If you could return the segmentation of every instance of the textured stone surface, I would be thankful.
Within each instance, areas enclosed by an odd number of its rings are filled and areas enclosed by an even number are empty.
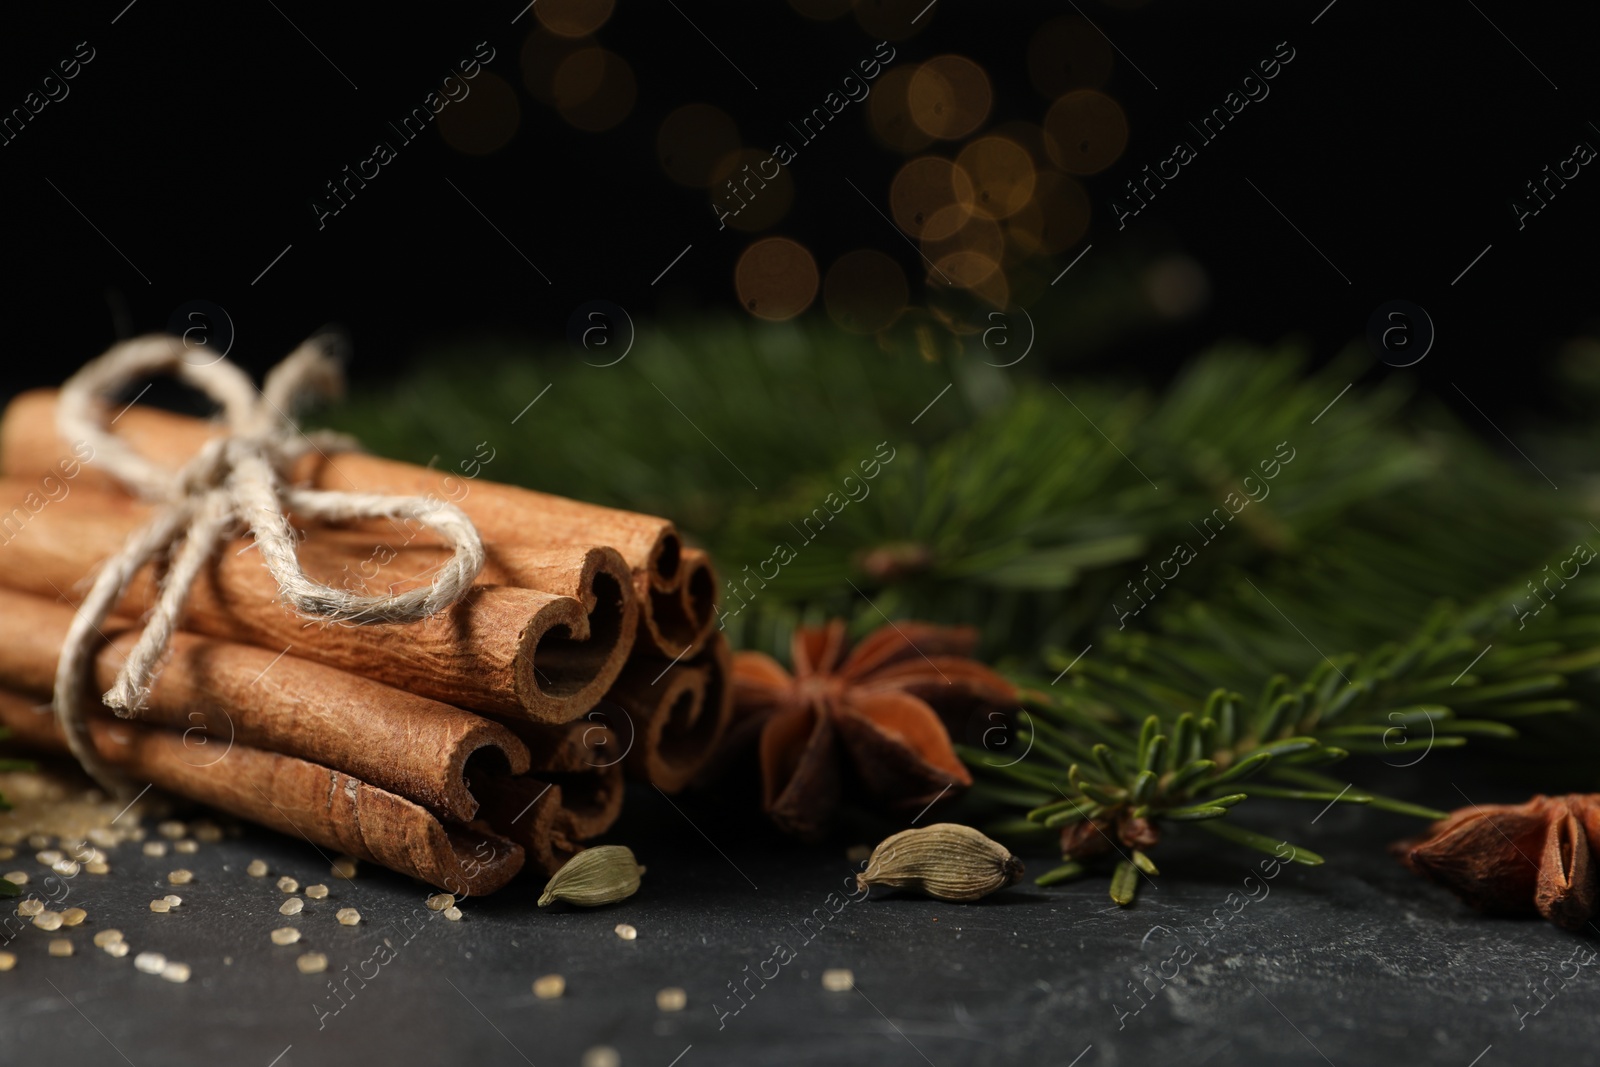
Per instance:
[[[830,914],[827,899],[852,872],[844,848],[877,832],[863,830],[827,846],[795,848],[710,802],[637,790],[613,840],[629,843],[649,869],[640,895],[620,905],[588,911],[534,908],[537,881],[520,882],[494,898],[464,901],[465,919],[452,923],[423,905],[430,889],[372,869],[350,883],[328,877],[329,860],[302,842],[252,829],[185,859],[196,874],[181,909],[155,916],[146,909],[171,864],[126,845],[112,853],[112,875],[67,879],[70,903],[89,910],[71,959],[49,958],[46,934],[17,922],[15,970],[0,976],[0,1024],[7,1062],[174,1064],[574,1064],[595,1044],[618,1048],[624,1064],[1042,1064],[1433,1064],[1478,1065],[1591,1061],[1600,964],[1562,966],[1585,942],[1538,921],[1485,920],[1407,874],[1382,853],[1382,843],[1417,826],[1412,820],[1339,808],[1311,823],[1316,806],[1274,808],[1281,832],[1329,857],[1324,868],[1286,867],[1272,882],[1244,881],[1263,857],[1229,847],[1223,866],[1197,865],[1193,852],[1214,840],[1171,840],[1158,853],[1165,871],[1129,910],[1109,904],[1104,877],[1042,890],[1028,882],[977,905],[951,905],[888,893]],[[145,974],[91,946],[94,932],[113,925],[123,930],[134,954],[151,950],[190,965],[194,976],[181,987]],[[327,900],[307,900],[298,945],[274,947],[282,874],[330,885]],[[561,999],[535,999],[531,982],[553,972],[567,979]],[[854,991],[825,992],[820,975],[831,967],[853,971]],[[659,1012],[655,992],[674,985],[688,993],[684,1012]],[[299,974],[295,960],[309,951],[328,955],[325,974]],[[1535,1016],[1527,984],[1548,980],[1547,1005]],[[257,855],[270,863],[273,879],[247,878],[244,866]],[[359,907],[363,923],[343,928],[334,917],[341,907]],[[803,921],[817,909],[830,917],[808,941]],[[638,928],[637,941],[623,941],[612,930],[623,921]],[[795,952],[782,967],[773,956],[779,942]],[[1047,869],[1051,857],[1030,858],[1030,875]],[[1145,979],[1145,1007],[1128,985]],[[1181,967],[1180,938],[1196,953]],[[728,983],[748,989],[742,1009]]]

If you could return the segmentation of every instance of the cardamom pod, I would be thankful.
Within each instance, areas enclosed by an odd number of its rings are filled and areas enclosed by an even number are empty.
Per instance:
[[[942,823],[899,832],[882,841],[873,851],[865,871],[857,876],[858,889],[878,885],[918,890],[938,899],[954,901],[974,901],[1017,882],[1023,874],[1023,863],[1006,848],[970,826]]]
[[[590,907],[618,902],[634,894],[640,886],[640,877],[646,869],[639,865],[630,849],[619,845],[606,845],[590,848],[576,854],[551,877],[537,903],[542,908],[557,900],[576,905]]]

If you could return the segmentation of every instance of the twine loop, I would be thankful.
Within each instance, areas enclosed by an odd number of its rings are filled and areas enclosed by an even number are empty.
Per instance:
[[[175,336],[153,335],[122,342],[83,367],[61,387],[56,427],[64,440],[92,444],[96,464],[136,496],[159,506],[154,516],[102,565],[70,628],[56,668],[53,708],[74,756],[95,779],[115,793],[127,793],[127,782],[96,752],[89,730],[89,698],[98,635],[140,568],[163,557],[168,565],[142,633],[103,700],[120,717],[134,717],[143,707],[195,579],[223,543],[248,529],[286,604],[303,616],[337,623],[415,622],[450,606],[467,592],[484,564],[484,548],[473,523],[454,505],[421,497],[318,490],[287,483],[293,463],[308,452],[352,451],[359,447],[351,437],[326,431],[301,432],[290,415],[305,399],[338,395],[343,380],[326,335],[307,340],[268,373],[259,392],[244,371],[219,356],[204,363],[192,360],[197,350]],[[298,537],[286,513],[303,520],[336,523],[382,518],[413,521],[432,529],[454,550],[430,584],[387,596],[363,596],[315,582],[304,573],[297,556]],[[178,470],[165,467],[140,454],[102,422],[103,407],[138,379],[170,374],[218,402],[227,432],[209,440]]]

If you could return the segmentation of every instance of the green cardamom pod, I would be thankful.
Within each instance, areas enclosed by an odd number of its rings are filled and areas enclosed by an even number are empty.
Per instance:
[[[590,907],[618,902],[631,896],[638,890],[645,868],[639,865],[630,849],[619,845],[605,845],[587,849],[573,856],[551,877],[537,903],[542,908],[557,900],[576,905]]]
[[[856,877],[859,889],[879,885],[918,890],[935,898],[953,901],[974,901],[1017,882],[1023,874],[1023,863],[1003,846],[970,826],[944,823],[899,832],[885,839],[874,849],[865,871]]]

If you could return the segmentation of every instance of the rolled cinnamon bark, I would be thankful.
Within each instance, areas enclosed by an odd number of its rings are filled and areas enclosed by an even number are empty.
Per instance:
[[[596,721],[580,721],[556,727],[520,726],[516,731],[526,740],[537,769],[523,777],[496,777],[482,788],[483,817],[496,830],[524,847],[528,863],[551,874],[583,847],[582,842],[608,831],[620,813],[625,790],[622,750],[612,732],[598,721],[600,711],[596,708]]]
[[[375,492],[429,496],[458,505],[474,523],[484,540],[537,548],[557,548],[578,544],[613,545],[627,562],[640,604],[640,625],[652,645],[670,658],[690,651],[710,630],[714,618],[707,604],[704,615],[690,618],[670,610],[659,619],[651,593],[679,593],[683,584],[683,545],[671,523],[663,519],[582,502],[476,478],[493,458],[462,459],[458,469],[473,471],[468,477],[358,453],[341,453],[331,457],[312,451],[289,473],[292,480],[328,490]],[[9,478],[36,479],[57,475],[64,460],[78,469],[73,477],[79,485],[107,488],[115,482],[70,448],[74,443],[60,441],[56,427],[56,391],[38,390],[20,395],[8,405],[0,425],[0,468]],[[147,459],[177,468],[187,461],[217,429],[207,422],[134,404],[116,416],[116,432]]]
[[[418,804],[318,764],[236,743],[221,762],[195,764],[193,751],[177,731],[99,718],[90,723],[94,744],[101,757],[125,773],[174,794],[304,839],[321,848],[335,850],[416,878],[457,895],[484,895],[503,887],[525,864],[523,848],[479,823],[472,826],[446,825]],[[0,691],[0,725],[11,729],[16,740],[46,752],[67,754],[66,742],[48,708],[10,691]]]
[[[342,625],[308,621],[279,603],[276,584],[247,539],[225,546],[196,581],[186,604],[183,627],[215,637],[283,650],[423,696],[479,711],[526,715],[540,722],[562,722],[583,714],[615,678],[632,644],[624,626],[632,601],[605,549],[559,549],[552,558],[572,565],[567,584],[587,598],[505,586],[475,586],[454,606],[419,622]],[[0,585],[46,597],[66,597],[143,522],[149,508],[125,496],[73,486],[58,498],[30,507],[31,484],[0,479]],[[315,534],[298,549],[302,565],[311,576],[333,583],[364,558],[345,554],[337,537]],[[136,618],[155,602],[158,586],[151,567],[138,574],[118,606],[118,614]]]
[[[317,663],[248,646],[178,632],[137,721],[179,729],[191,750],[191,762],[221,761],[234,743],[310,760],[423,805],[447,821],[470,822],[479,807],[471,789],[490,777],[525,773],[529,767],[529,750],[509,729],[480,716]],[[47,695],[53,686],[57,659],[74,614],[68,606],[28,594],[0,589],[0,688]],[[96,682],[107,690],[138,637],[137,626],[115,620],[102,630],[106,641],[95,656]]]
[[[652,783],[666,793],[676,793],[686,786],[708,765],[718,749],[732,716],[731,655],[726,640],[718,633],[698,658],[680,663],[643,657],[630,660],[606,701],[620,707],[635,733],[624,764],[630,777]],[[628,727],[612,726],[623,734]]]

